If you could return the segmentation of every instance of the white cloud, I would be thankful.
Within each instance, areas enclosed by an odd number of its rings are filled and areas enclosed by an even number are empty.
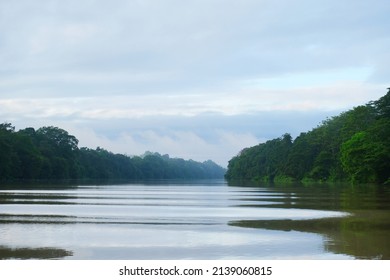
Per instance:
[[[178,94],[169,94],[117,95],[93,97],[53,98],[37,98],[33,99],[25,98],[14,99],[10,98],[0,98],[0,108],[2,117],[10,117],[20,115],[31,118],[66,118],[70,121],[83,120],[97,120],[138,119],[143,117],[170,116],[185,117],[208,113],[227,115],[236,115],[270,111],[278,112],[287,111],[310,111],[317,110],[326,111],[346,109],[374,100],[384,94],[381,89],[385,86],[368,86],[356,83],[343,83],[319,87],[308,87],[284,89],[242,89],[238,91],[214,92],[205,92]]]
[[[2,33],[5,44],[2,49],[4,62],[19,71],[43,75],[55,73],[62,75],[68,71],[75,71],[82,76],[93,76],[97,72],[104,73],[126,69],[133,73],[157,72],[166,71],[175,75],[177,79],[169,88],[226,83],[230,79],[264,78],[292,73],[305,74],[337,69],[368,68],[375,70],[387,48],[377,49],[377,45],[388,45],[383,19],[387,9],[384,1],[365,2],[309,1],[285,1],[276,5],[268,1],[215,1],[192,1],[184,3],[180,1],[118,1],[108,5],[103,1],[84,2],[74,1],[41,1],[37,4],[20,1],[1,7],[13,15],[4,14]],[[149,80],[141,85],[128,83],[138,89],[149,88]],[[66,90],[67,95],[77,88],[77,83]],[[94,81],[99,82],[98,75]]]
[[[81,134],[89,132],[88,143],[130,153],[129,146],[134,146],[134,153],[143,153],[146,149],[164,153],[181,154],[201,158],[206,156],[224,163],[227,155],[234,154],[244,145],[279,135],[283,132],[306,130],[316,125],[320,116],[344,110],[376,99],[385,93],[390,69],[388,63],[390,44],[388,33],[390,6],[386,0],[367,1],[363,0],[327,1],[210,0],[190,1],[169,0],[117,1],[89,0],[85,1],[22,0],[18,1],[0,1],[0,118],[17,123],[20,127],[59,124],[71,128],[73,124]],[[305,120],[305,115],[317,116],[311,120]]]

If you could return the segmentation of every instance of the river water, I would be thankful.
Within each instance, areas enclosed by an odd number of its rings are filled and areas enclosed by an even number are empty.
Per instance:
[[[117,259],[304,259],[390,259],[390,188],[374,186],[310,185],[292,185],[254,186],[242,183],[228,185],[224,180],[216,181],[169,181],[117,184],[61,185],[9,185],[0,187],[0,259]]]

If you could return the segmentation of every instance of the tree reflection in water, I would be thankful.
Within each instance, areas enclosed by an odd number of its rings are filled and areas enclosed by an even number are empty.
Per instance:
[[[0,259],[58,259],[73,255],[72,251],[69,251],[57,248],[16,248],[0,247]]]
[[[324,250],[340,254],[346,254],[359,259],[390,259],[390,241],[389,237],[390,227],[390,189],[382,186],[351,186],[321,185],[317,186],[272,187],[273,190],[285,194],[294,193],[292,197],[287,195],[274,201],[281,203],[274,206],[276,208],[299,209],[333,210],[346,212],[350,215],[344,217],[303,220],[240,220],[229,222],[229,225],[250,228],[255,228],[273,230],[306,232],[320,234],[324,239]]]

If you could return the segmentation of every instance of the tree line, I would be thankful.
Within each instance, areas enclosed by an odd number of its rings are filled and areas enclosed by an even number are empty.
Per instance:
[[[103,179],[118,179],[131,180],[154,179],[200,179],[223,178],[226,170],[210,160],[202,163],[191,160],[186,160],[178,158],[171,158],[167,155],[161,155],[157,153],[146,152],[143,156],[129,156],[121,154],[115,154],[100,147],[93,149],[78,146],[78,139],[61,128],[52,126],[42,127],[36,130],[30,127],[18,131],[9,123],[1,123],[0,128],[0,181],[25,180]]]
[[[294,139],[287,133],[280,137],[243,150],[236,156],[229,161],[228,168],[225,178],[229,180],[256,180],[273,182],[274,181],[348,181],[356,183],[390,183],[390,87],[388,93],[379,99],[357,107],[325,120],[318,126],[310,131],[302,133]]]

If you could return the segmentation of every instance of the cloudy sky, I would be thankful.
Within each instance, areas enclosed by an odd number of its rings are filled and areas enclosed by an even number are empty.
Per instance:
[[[141,155],[147,150],[200,161],[211,159],[226,167],[228,160],[242,149],[289,132],[293,137],[318,125],[323,119],[384,95],[390,85],[390,2],[386,0],[212,0],[66,0],[0,0],[0,122],[11,122],[18,129],[53,125],[65,129],[78,138],[81,146],[93,148],[100,146],[109,150],[130,155]]]

